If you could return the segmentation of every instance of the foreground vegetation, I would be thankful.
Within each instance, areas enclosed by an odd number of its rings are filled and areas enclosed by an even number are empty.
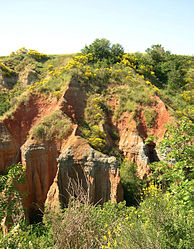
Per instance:
[[[12,217],[14,225],[6,236],[0,231],[0,248],[89,248],[170,249],[192,249],[192,222],[193,206],[192,197],[193,175],[192,139],[193,117],[192,107],[193,61],[192,57],[174,55],[167,51],[160,45],[155,45],[148,49],[146,54],[126,54],[120,44],[111,45],[107,39],[97,39],[94,43],[84,48],[81,54],[74,56],[64,56],[60,57],[43,55],[33,50],[22,49],[13,53],[1,63],[1,69],[6,77],[10,76],[22,70],[22,66],[31,63],[36,70],[39,80],[25,88],[19,82],[0,92],[0,115],[11,115],[15,106],[25,100],[26,96],[34,93],[59,99],[62,95],[67,86],[67,81],[71,78],[76,79],[85,90],[87,94],[87,100],[84,120],[79,124],[81,136],[87,139],[91,146],[101,152],[116,156],[120,164],[121,177],[125,193],[125,201],[119,204],[107,202],[102,206],[90,204],[87,192],[81,186],[77,186],[79,193],[76,198],[72,197],[67,208],[56,214],[46,210],[43,219],[42,223],[29,225],[24,219],[24,211],[22,207],[21,197],[14,187],[16,182],[22,182],[24,178],[24,172],[20,164],[10,166],[5,174],[0,176],[0,221],[5,215]],[[143,181],[136,176],[136,165],[126,160],[116,147],[112,149],[106,142],[106,134],[100,128],[107,113],[111,114],[115,120],[119,119],[124,111],[129,112],[138,121],[134,111],[141,107],[144,113],[147,126],[152,128],[156,115],[153,108],[155,95],[161,97],[178,121],[169,126],[165,136],[159,147],[164,160],[150,164],[151,172],[147,179]],[[71,122],[62,112],[58,111],[46,118],[30,132],[38,140],[45,140],[49,141],[54,137],[59,139],[71,130]],[[115,110],[107,104],[112,95],[117,96],[119,105]],[[116,144],[118,140],[118,134],[114,129],[108,132]],[[64,135],[60,131],[60,126],[68,127]],[[63,60],[64,65],[60,67]]]

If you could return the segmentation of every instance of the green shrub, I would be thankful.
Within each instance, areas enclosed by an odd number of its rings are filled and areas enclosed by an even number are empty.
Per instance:
[[[16,188],[16,183],[24,183],[25,181],[25,175],[24,170],[22,167],[21,163],[17,163],[19,164],[11,165],[9,166],[6,171],[1,174],[0,175],[0,224],[4,217],[7,217],[10,221],[12,223],[17,222],[24,217],[24,212],[21,195],[20,194]]]
[[[26,249],[34,248],[41,249],[45,249],[45,248],[49,249],[53,248],[54,243],[54,239],[52,235],[52,231],[50,227],[42,224],[29,225],[24,222],[23,222],[16,224],[9,233],[5,236],[0,232],[0,248],[2,248],[19,249],[17,248]]]
[[[135,205],[137,205],[139,201],[141,189],[141,182],[139,178],[137,176],[136,169],[136,165],[133,163],[125,159],[121,165],[120,169],[121,181],[123,186],[124,192],[124,199],[125,199],[128,206]]]
[[[115,141],[119,140],[119,135],[117,131],[117,129],[116,131],[113,127],[112,129],[108,129],[108,134],[110,135],[111,139]]]
[[[144,108],[143,111],[143,115],[144,113],[146,123],[149,128],[152,128],[154,126],[157,116],[157,111],[155,109],[149,108]]]
[[[167,249],[178,249],[176,248],[184,249],[188,249],[192,247],[192,217],[183,215],[180,209],[174,208],[173,196],[163,194],[161,190],[156,187],[155,185],[151,184],[150,187],[144,190],[145,198],[137,209],[131,207],[131,211],[126,216],[125,222],[121,223],[121,231],[118,238],[118,248],[145,249],[154,249],[158,248]]]
[[[107,152],[108,154],[108,145],[106,140],[106,136],[105,132],[100,129],[97,125],[91,126],[86,125],[80,128],[81,136],[82,136],[86,139],[87,139],[89,143],[94,149],[106,154]]]
[[[139,73],[144,75],[148,79],[150,79],[152,83],[161,88],[166,88],[174,90],[178,90],[186,84],[186,79],[190,66],[191,68],[189,57],[185,56],[177,55],[173,54],[169,51],[165,51],[163,47],[157,44],[152,46],[146,50],[147,54],[145,55],[138,55],[136,62],[136,69]]]
[[[91,95],[87,100],[87,105],[85,109],[85,120],[90,126],[94,125],[98,125],[100,122],[100,121],[104,120],[106,112],[108,111],[108,109],[104,103],[104,99],[101,96],[97,95]]]
[[[161,184],[164,189],[168,189],[174,196],[174,200],[176,204],[181,207],[182,205],[185,212],[191,212],[193,203],[192,200],[193,170],[193,148],[192,144],[193,124],[189,119],[185,118],[167,127],[168,129],[163,140],[160,144],[159,148],[161,153],[163,153],[164,160],[162,161],[156,162],[151,165],[152,172],[151,179],[160,184]]]
[[[8,91],[1,91],[0,96],[0,116],[2,116],[5,112],[9,110],[10,106],[9,94]]]
[[[2,72],[3,77],[9,77],[17,75],[16,74],[14,71],[3,63],[0,63],[0,69]]]

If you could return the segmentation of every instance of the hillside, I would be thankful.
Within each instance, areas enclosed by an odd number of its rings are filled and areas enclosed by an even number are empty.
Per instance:
[[[41,222],[45,206],[51,212],[60,212],[61,207],[66,209],[71,201],[71,195],[78,199],[80,189],[88,194],[88,203],[106,205],[107,201],[118,202],[125,200],[128,206],[137,207],[141,199],[143,188],[149,185],[157,167],[161,167],[160,162],[165,161],[172,166],[168,158],[159,147],[160,142],[165,140],[168,133],[167,124],[172,125],[182,119],[188,123],[193,121],[192,110],[192,89],[194,73],[193,69],[194,57],[174,55],[164,49],[159,45],[153,46],[144,53],[126,54],[120,44],[112,44],[105,39],[97,39],[94,43],[84,48],[81,53],[72,55],[46,55],[33,50],[23,48],[6,57],[1,58],[0,65],[0,172],[1,176],[9,175],[10,165],[17,165],[20,161],[25,175],[23,184],[12,175],[13,183],[19,193],[20,205],[24,206],[26,219],[31,223]],[[8,231],[17,219],[8,213],[9,203],[0,213],[4,232],[9,234]],[[103,242],[100,246],[92,242],[93,246],[83,246],[77,248],[125,248],[117,245],[110,247],[108,242],[112,242],[112,236],[117,238],[116,233]],[[161,182],[163,191],[172,186],[169,179],[169,184]],[[159,176],[165,175],[166,163]],[[190,161],[185,167],[190,174]],[[166,149],[171,146],[166,141]],[[162,193],[159,189],[155,197]],[[12,194],[7,200],[14,199]],[[1,196],[6,190],[2,188]],[[159,179],[157,174],[154,183]],[[116,216],[122,215],[114,211]],[[171,181],[177,184],[177,179]],[[69,248],[75,248],[72,243]],[[157,247],[161,248],[175,248],[173,247]],[[120,210],[128,209],[123,206]],[[185,180],[189,178],[186,173]]]

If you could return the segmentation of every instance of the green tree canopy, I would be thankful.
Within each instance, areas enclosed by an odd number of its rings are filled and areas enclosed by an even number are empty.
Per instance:
[[[100,61],[106,60],[109,63],[114,63],[118,62],[124,53],[124,48],[119,44],[115,44],[111,45],[110,41],[104,38],[100,39],[96,39],[93,43],[88,46],[87,45],[81,50],[83,54],[91,53],[93,56],[93,61],[94,63]]]

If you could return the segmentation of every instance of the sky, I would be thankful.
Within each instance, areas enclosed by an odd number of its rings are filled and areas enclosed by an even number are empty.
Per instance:
[[[165,49],[177,54],[194,55],[194,0],[0,0],[0,56],[9,55],[11,52],[23,47],[30,49],[34,49],[40,52],[50,54],[64,54],[80,52],[83,47],[90,44],[97,38],[107,38],[112,44],[117,43],[122,45],[126,52],[143,52],[154,44],[161,44]]]

